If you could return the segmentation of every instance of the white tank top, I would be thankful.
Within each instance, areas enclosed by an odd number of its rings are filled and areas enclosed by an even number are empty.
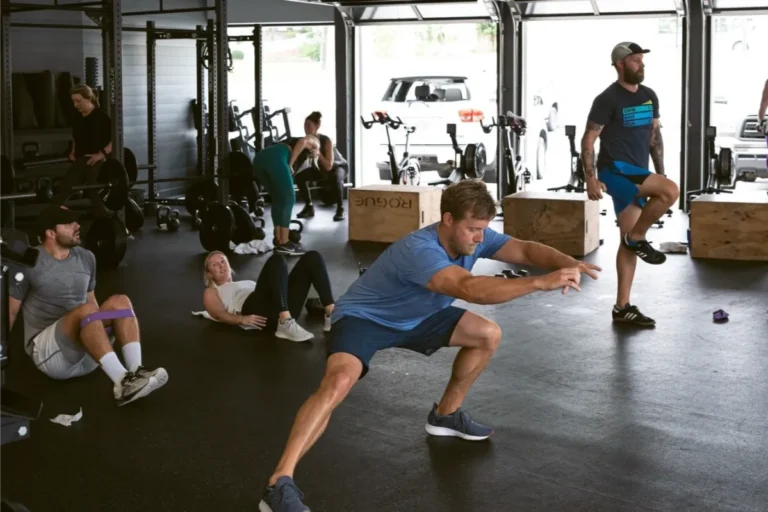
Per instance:
[[[239,314],[242,310],[242,306],[249,295],[255,290],[256,285],[255,281],[245,280],[226,283],[220,286],[216,286],[218,293],[223,304],[228,313],[233,314]]]

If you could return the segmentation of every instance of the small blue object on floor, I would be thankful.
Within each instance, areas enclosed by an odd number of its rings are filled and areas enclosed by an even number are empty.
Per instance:
[[[721,309],[716,311],[713,314],[713,319],[715,323],[723,323],[728,322],[729,318],[729,314],[723,310]]]

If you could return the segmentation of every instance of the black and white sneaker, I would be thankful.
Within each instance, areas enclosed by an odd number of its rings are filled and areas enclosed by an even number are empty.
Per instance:
[[[334,221],[341,221],[345,219],[345,212],[344,207],[340,206],[338,206],[336,210],[336,212],[333,218]]]
[[[634,252],[640,258],[647,263],[657,265],[664,263],[666,260],[666,256],[657,250],[646,240],[631,240],[628,235],[623,235],[621,242],[624,247]]]
[[[612,312],[613,321],[617,323],[624,323],[642,327],[655,327],[656,323],[653,319],[642,314],[638,308],[630,304],[626,304],[622,309],[615,305]]]
[[[157,385],[155,379],[147,374],[144,374],[140,376],[133,372],[127,372],[119,384],[115,384],[113,388],[114,397],[118,406],[122,406],[146,396],[156,389]]]

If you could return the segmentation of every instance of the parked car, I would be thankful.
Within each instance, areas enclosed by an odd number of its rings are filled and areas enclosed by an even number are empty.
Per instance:
[[[377,110],[385,111],[393,118],[400,117],[405,124],[415,126],[416,130],[410,139],[410,154],[420,160],[422,172],[447,170],[455,156],[450,139],[446,132],[447,124],[457,124],[457,140],[462,150],[469,143],[483,143],[488,159],[484,181],[491,183],[496,183],[497,167],[497,134],[495,130],[488,134],[483,133],[480,120],[490,123],[491,119],[499,114],[495,94],[484,97],[474,91],[467,77],[446,75],[442,76],[416,76],[392,78],[387,86]],[[551,99],[545,99],[540,93],[531,96],[526,113],[528,128],[525,144],[525,153],[530,171],[540,179],[546,174],[546,161],[549,133],[557,129],[558,103]],[[398,160],[402,154],[404,137],[393,131],[393,142]],[[389,162],[383,158],[376,163],[381,176],[389,174]],[[386,138],[382,136],[381,145],[386,147]],[[381,154],[386,154],[385,147]]]

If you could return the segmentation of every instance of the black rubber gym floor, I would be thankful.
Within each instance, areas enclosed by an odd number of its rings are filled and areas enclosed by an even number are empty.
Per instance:
[[[632,300],[659,323],[655,331],[614,328],[609,314],[615,299],[615,253],[618,240],[611,215],[602,219],[605,246],[587,258],[605,267],[599,282],[584,282],[582,293],[537,294],[495,307],[469,307],[497,321],[504,328],[504,342],[464,404],[474,417],[496,428],[490,443],[428,438],[423,427],[432,403],[441,396],[455,351],[446,349],[429,358],[396,349],[377,354],[371,371],[337,410],[327,432],[300,465],[295,477],[313,511],[697,511],[765,511],[768,507],[768,265],[696,261],[685,255],[672,255],[661,268],[639,263]],[[53,381],[36,371],[21,347],[21,328],[15,329],[7,385],[44,401],[43,418],[33,423],[32,438],[2,448],[2,493],[36,511],[255,511],[265,482],[279,457],[298,406],[318,385],[324,368],[325,346],[321,323],[300,320],[318,336],[312,343],[296,344],[195,318],[190,312],[201,308],[203,248],[186,223],[178,233],[158,233],[150,220],[132,242],[122,268],[99,276],[96,295],[102,300],[114,292],[130,295],[141,324],[145,364],[166,367],[171,378],[165,388],[145,399],[118,409],[113,402],[111,384],[101,371],[70,382]],[[305,243],[326,256],[336,297],[358,276],[357,262],[370,263],[382,247],[346,243],[346,223],[332,223],[333,209],[318,208],[318,216],[306,225]],[[678,212],[664,229],[651,232],[653,242],[685,240],[686,217]],[[254,278],[266,257],[249,255],[232,258],[238,278]],[[83,420],[68,428],[47,421],[60,413],[75,414],[82,406]],[[713,324],[712,312],[721,308],[730,313],[730,323]],[[485,261],[476,267],[476,273],[493,273],[503,266]]]

